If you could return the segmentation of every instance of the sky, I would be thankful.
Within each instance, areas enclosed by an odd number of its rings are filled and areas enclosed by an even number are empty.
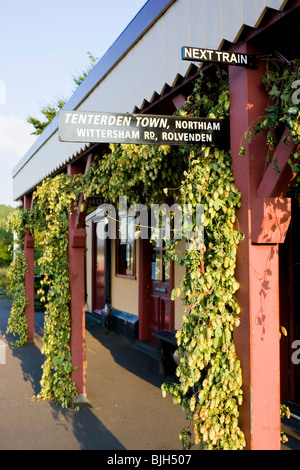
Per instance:
[[[77,87],[72,79],[90,66],[88,52],[100,59],[147,1],[145,0],[55,0],[48,1],[38,0],[0,0],[0,204],[17,206],[13,199],[12,170],[38,137],[31,134],[35,130],[27,121],[29,115],[40,119],[44,119],[40,111],[43,106],[56,103],[60,98],[68,99]]]

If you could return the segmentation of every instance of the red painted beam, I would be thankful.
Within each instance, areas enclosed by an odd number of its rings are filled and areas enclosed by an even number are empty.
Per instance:
[[[252,200],[256,198],[258,188],[263,176],[267,149],[263,135],[253,139],[252,143],[245,142],[246,157],[239,157],[240,144],[245,132],[249,129],[256,118],[264,114],[268,99],[262,81],[265,65],[261,61],[257,70],[229,67],[231,102],[231,113],[230,122],[232,165],[236,184],[242,194],[242,205],[237,214],[239,229],[245,236],[239,247],[237,261],[236,277],[240,284],[237,297],[241,310],[241,323],[235,334],[235,341],[237,352],[242,364],[244,401],[240,411],[240,424],[247,442],[247,448],[253,450],[280,450],[280,382],[279,349],[279,300],[278,245],[252,244]],[[237,52],[252,53],[246,45],[241,45]]]
[[[275,244],[284,243],[291,219],[291,199],[287,198],[281,198],[266,197],[262,198],[256,198],[251,201],[251,239],[252,243],[263,244]]]
[[[296,151],[297,145],[294,141],[290,132],[291,131],[286,130],[274,153],[276,156],[277,166],[279,171],[275,170],[272,163],[270,163],[261,181],[257,190],[257,198],[273,196],[276,197],[285,196],[290,184],[295,176],[292,172],[291,167],[288,161],[292,154]]]
[[[71,342],[72,364],[77,368],[72,373],[72,379],[74,382],[79,396],[85,400],[86,396],[86,379],[85,354],[86,350],[85,343],[85,229],[81,229],[82,235],[79,239],[76,236],[74,244],[74,229],[74,224],[76,214],[74,213],[69,215],[69,269],[70,291],[71,298],[70,303],[71,325]]]
[[[70,303],[71,327],[71,345],[72,363],[76,370],[72,372],[72,379],[75,383],[80,401],[86,401],[86,355],[85,332],[85,253],[86,231],[82,222],[85,218],[85,213],[80,213],[79,209],[73,211],[69,215],[68,245],[69,255],[69,271],[70,293],[71,298]],[[72,176],[85,171],[80,167],[75,165],[69,164],[68,169],[68,174]],[[90,165],[92,157],[89,157],[86,167]],[[80,202],[81,201],[77,201],[77,206]]]

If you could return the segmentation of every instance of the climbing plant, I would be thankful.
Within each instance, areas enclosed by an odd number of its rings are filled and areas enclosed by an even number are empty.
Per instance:
[[[74,209],[73,205],[77,202],[82,182],[80,175],[74,177],[64,174],[51,178],[46,179],[38,188],[34,196],[34,203],[29,224],[31,228],[43,233],[40,243],[42,254],[38,261],[42,278],[40,291],[41,299],[45,304],[45,313],[44,336],[42,351],[46,357],[45,361],[42,367],[43,371],[41,382],[41,390],[38,397],[60,402],[62,406],[68,406],[76,393],[76,388],[71,378],[73,367],[70,346],[71,324],[69,307],[70,295],[68,263],[68,214]]]
[[[8,226],[15,234],[15,238],[11,248],[13,251],[13,260],[8,270],[8,293],[12,298],[12,304],[10,316],[6,333],[11,333],[19,338],[15,341],[11,345],[20,347],[26,343],[28,339],[27,328],[27,322],[25,312],[25,308],[28,303],[25,291],[25,276],[27,269],[27,264],[24,249],[24,244],[25,226],[24,219],[25,213],[19,209],[16,209],[9,217],[7,222]]]
[[[202,149],[192,162],[190,170],[186,173],[182,193],[184,200],[204,204],[204,245],[200,246],[193,240],[183,258],[169,248],[169,256],[186,267],[186,273],[180,287],[175,289],[174,296],[182,295],[183,300],[187,306],[187,312],[183,319],[183,328],[177,332],[179,366],[176,371],[180,383],[163,384],[163,396],[170,392],[175,403],[181,404],[188,420],[192,423],[193,439],[189,428],[182,430],[181,437],[185,448],[189,448],[194,443],[205,449],[242,449],[245,444],[244,436],[238,425],[239,412],[238,407],[242,402],[242,375],[233,340],[233,331],[239,324],[239,315],[240,309],[234,296],[239,286],[234,277],[237,247],[242,235],[234,228],[236,207],[240,204],[240,195],[234,185],[230,166],[231,158],[227,151]]]
[[[266,157],[266,166],[272,163],[274,170],[279,171],[277,163],[276,148],[286,128],[291,132],[283,137],[284,142],[288,145],[291,139],[299,146],[288,161],[295,176],[294,185],[299,200],[299,190],[298,190],[300,179],[298,162],[300,157],[300,105],[300,59],[294,59],[288,64],[279,61],[269,60],[267,63],[267,68],[263,78],[263,82],[269,97],[269,102],[266,108],[264,116],[258,116],[245,133],[244,138],[251,142],[254,137],[262,133],[266,134],[266,142],[268,150]],[[245,156],[245,148],[241,142],[240,155]]]
[[[129,204],[142,203],[150,204],[154,202],[158,203],[165,200],[165,196],[163,190],[166,186],[178,187],[180,184],[180,175],[186,166],[185,161],[185,153],[183,152],[179,157],[170,146],[159,146],[127,144],[110,144],[110,151],[102,155],[97,157],[86,176],[86,186],[85,197],[87,198],[93,194],[101,194],[106,201],[117,204],[119,196],[127,196]]]
[[[169,246],[167,256],[186,268],[186,273],[180,287],[176,287],[173,292],[173,298],[181,296],[187,310],[183,318],[183,327],[177,333],[178,348],[177,352],[179,364],[176,372],[179,382],[162,384],[163,396],[172,395],[174,403],[182,406],[190,425],[182,430],[180,437],[186,450],[196,444],[202,449],[242,449],[245,445],[245,438],[238,425],[239,412],[238,408],[242,401],[242,375],[233,340],[233,331],[239,324],[240,309],[234,295],[239,286],[234,276],[238,243],[242,236],[236,228],[235,210],[240,206],[240,194],[235,186],[231,168],[231,156],[226,149],[204,147],[190,150],[189,166],[183,175],[180,192],[183,203],[191,205],[191,209],[195,211],[198,203],[204,205],[204,242],[199,245],[199,240],[190,240],[189,249],[181,255],[176,249],[176,241]],[[217,81],[206,83],[203,79],[196,82],[194,92],[180,113],[193,116],[205,113],[208,118],[228,118],[230,103],[226,70],[219,69],[217,73]]]

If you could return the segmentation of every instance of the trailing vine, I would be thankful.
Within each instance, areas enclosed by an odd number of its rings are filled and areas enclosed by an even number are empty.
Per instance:
[[[8,217],[8,225],[15,234],[15,239],[11,248],[14,251],[13,260],[8,270],[8,293],[12,298],[12,305],[6,333],[11,333],[19,338],[14,342],[12,342],[12,346],[21,347],[28,341],[27,322],[25,313],[25,309],[28,302],[25,291],[25,276],[27,269],[27,264],[24,249],[24,237],[26,228],[24,222],[24,212],[18,209]]]
[[[73,204],[78,200],[81,182],[80,177],[70,177],[64,173],[53,178],[46,179],[38,188],[34,196],[34,204],[29,223],[32,228],[43,233],[41,244],[42,255],[38,261],[42,278],[40,291],[41,301],[45,302],[45,313],[44,336],[42,352],[47,357],[42,367],[43,371],[41,382],[41,390],[38,396],[39,398],[59,401],[64,408],[71,403],[73,397],[77,394],[75,385],[70,377],[73,370],[70,346],[71,328],[71,323],[69,307],[70,295],[68,261],[68,214],[72,209]]]
[[[109,147],[109,152],[95,158],[94,162],[86,176],[86,186],[85,195],[86,199],[93,194],[101,194],[106,201],[117,204],[119,196],[123,195],[127,197],[129,204],[141,203],[145,204],[158,203],[165,200],[163,189],[169,185],[176,187],[180,186],[180,176],[186,165],[184,158],[185,153],[183,152],[180,158],[175,154],[174,149],[169,146],[159,146],[127,144],[111,144]]]
[[[176,296],[182,294],[184,302],[190,311],[183,317],[183,328],[177,332],[179,365],[177,369],[179,384],[163,384],[163,392],[173,395],[174,403],[181,404],[187,418],[193,423],[194,443],[205,449],[242,449],[245,444],[244,436],[238,425],[238,407],[242,402],[242,373],[233,342],[233,331],[239,324],[239,314],[240,310],[234,295],[239,286],[234,277],[237,247],[242,235],[234,229],[235,209],[240,201],[240,195],[234,186],[230,167],[231,159],[228,153],[224,151],[202,149],[198,155],[198,159],[193,161],[189,172],[185,174],[186,180],[182,188],[184,200],[189,201],[191,196],[204,205],[205,244],[199,249],[196,239],[183,259],[176,260],[176,252],[172,254],[172,258],[186,267],[186,274],[182,282],[180,290],[176,289]],[[192,446],[191,433],[187,427],[180,435],[185,448]],[[192,181],[193,188],[188,188]]]
[[[242,449],[245,445],[244,435],[238,425],[239,412],[238,408],[242,401],[242,375],[240,362],[237,357],[233,339],[234,328],[238,326],[240,309],[234,295],[239,286],[234,276],[238,243],[243,236],[235,229],[235,209],[240,206],[240,194],[235,186],[231,168],[231,157],[228,151],[204,147],[191,150],[189,168],[184,173],[181,188],[181,199],[185,204],[190,203],[194,211],[197,204],[204,204],[204,244],[199,246],[199,240],[191,240],[189,251],[179,256],[176,250],[176,240],[168,250],[168,256],[186,268],[186,273],[180,287],[173,290],[173,298],[181,295],[187,311],[183,319],[183,328],[177,332],[178,348],[177,352],[179,364],[176,373],[180,383],[163,384],[162,388],[163,396],[172,395],[175,404],[180,404],[191,424],[182,431],[180,437],[186,450],[195,444],[202,449]],[[217,70],[218,83],[205,86],[202,80],[197,81],[193,95],[188,100],[181,114],[194,116],[205,111],[209,118],[227,118],[230,104],[227,76],[225,70]]]
[[[299,145],[289,161],[292,171],[295,175],[294,186],[298,194],[298,190],[300,179],[298,162],[300,157],[300,108],[299,104],[300,100],[300,59],[295,59],[288,64],[270,60],[267,64],[267,69],[263,79],[264,84],[269,97],[269,103],[263,116],[259,116],[256,120],[245,133],[244,138],[251,142],[253,138],[264,132],[266,135],[266,142],[268,150],[266,157],[266,167],[271,163],[276,171],[279,171],[277,163],[276,151],[276,147],[282,137],[284,130],[288,129],[294,142]],[[241,143],[240,155],[245,156],[245,148]],[[290,135],[283,137],[287,145],[290,141]]]

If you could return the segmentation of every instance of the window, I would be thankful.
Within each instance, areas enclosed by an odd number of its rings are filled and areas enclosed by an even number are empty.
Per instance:
[[[116,242],[116,275],[120,276],[135,277],[135,233],[136,229],[135,224],[135,216],[131,216],[126,214],[127,215],[119,215],[119,225],[118,236]]]
[[[165,249],[165,243],[161,237],[160,238],[152,241],[151,265],[151,280],[156,281],[170,283],[170,261],[164,259]]]

